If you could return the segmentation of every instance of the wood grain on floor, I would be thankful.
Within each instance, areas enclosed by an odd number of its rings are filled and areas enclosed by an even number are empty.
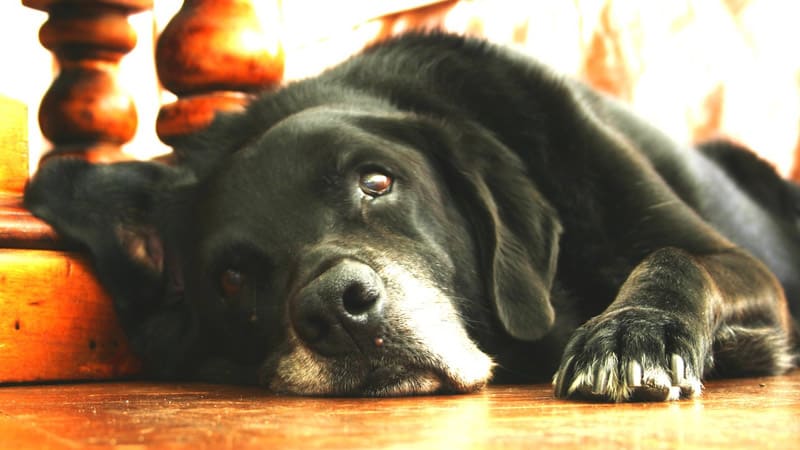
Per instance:
[[[275,396],[260,389],[201,384],[168,384],[125,382],[38,386],[9,386],[0,388],[0,449],[44,448],[185,448],[258,449],[321,448],[344,449],[371,448],[423,449],[480,448],[688,448],[709,449],[800,448],[800,370],[784,377],[709,381],[702,398],[671,403],[602,404],[553,400],[549,385],[521,386],[493,386],[479,393],[469,395],[379,399],[326,399]]]

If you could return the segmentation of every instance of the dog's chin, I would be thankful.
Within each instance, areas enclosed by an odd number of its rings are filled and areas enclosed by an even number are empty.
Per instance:
[[[494,364],[489,357],[479,351],[452,352],[447,361],[429,355],[397,355],[370,360],[362,355],[337,358],[323,357],[302,345],[292,346],[288,352],[276,355],[262,366],[260,375],[261,383],[275,393],[309,396],[351,396],[378,397],[468,393],[482,389],[491,377]],[[452,358],[453,354],[460,354],[458,358]]]
[[[485,386],[487,380],[480,380],[466,385],[460,380],[455,380],[435,369],[428,369],[396,366],[394,369],[378,368],[371,371],[362,376],[349,372],[337,379],[335,375],[329,378],[316,380],[316,383],[308,383],[308,379],[298,383],[297,377],[291,376],[287,377],[277,374],[267,384],[273,392],[285,394],[311,396],[372,397],[391,397],[442,394],[456,394],[472,392],[479,390]]]
[[[466,384],[463,380],[455,379],[443,371],[436,369],[414,368],[402,367],[394,370],[384,368],[376,369],[369,374],[353,395],[383,397],[440,394],[458,394],[478,391],[486,385],[487,379],[473,380]]]
[[[367,378],[367,382],[362,385],[356,395],[383,397],[433,394],[444,392],[442,379],[432,371],[421,370],[419,371],[411,371],[400,376],[391,376],[387,377],[379,375],[373,375],[378,371],[374,372]]]

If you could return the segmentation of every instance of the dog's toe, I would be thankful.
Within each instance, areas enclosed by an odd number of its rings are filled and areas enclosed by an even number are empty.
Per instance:
[[[571,376],[563,365],[555,377],[556,395],[565,398],[578,398],[594,400],[619,402],[628,401],[669,401],[698,396],[702,390],[702,384],[698,378],[692,375],[687,375],[684,359],[676,354],[671,355],[670,366],[648,363],[643,364],[636,359],[620,364],[616,355],[612,354],[605,358],[574,370]]]
[[[555,395],[562,398],[578,397],[604,401],[666,401],[697,396],[702,392],[701,378],[705,341],[677,317],[666,314],[652,314],[651,309],[629,310],[599,316],[587,323],[576,331],[566,348],[563,361],[554,378]]]
[[[629,362],[628,379],[631,387],[629,399],[643,401],[669,401],[693,397],[700,394],[702,390],[702,383],[693,375],[687,373],[685,359],[679,355],[673,353],[670,357],[670,364],[669,368],[660,365],[652,364],[645,370],[637,361]]]
[[[702,383],[698,376],[694,374],[695,371],[688,368],[683,357],[672,353],[670,370],[672,387],[679,388],[679,398],[688,398],[700,395],[702,391]]]

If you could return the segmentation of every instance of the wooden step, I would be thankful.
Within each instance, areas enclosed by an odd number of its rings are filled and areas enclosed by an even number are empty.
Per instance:
[[[132,354],[115,316],[111,301],[94,277],[86,256],[66,245],[48,225],[32,216],[21,205],[23,188],[28,175],[28,160],[25,104],[0,96],[0,185],[0,383],[122,378],[138,373],[140,369],[139,361]]]
[[[95,280],[84,256],[73,252],[18,249],[0,249],[0,382],[19,382],[69,380],[104,379],[128,376],[139,372],[139,362],[132,356],[126,340],[116,319],[110,299]]]

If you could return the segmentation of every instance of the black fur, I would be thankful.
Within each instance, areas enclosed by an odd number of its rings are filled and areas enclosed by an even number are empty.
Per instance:
[[[175,148],[181,163],[173,168],[146,161],[96,167],[79,161],[52,160],[36,175],[26,190],[26,206],[92,252],[100,280],[109,288],[127,332],[154,376],[262,383],[279,392],[330,395],[386,395],[471,391],[492,379],[523,382],[554,377],[556,395],[614,400],[675,398],[700,394],[700,380],[709,374],[781,373],[796,365],[796,326],[789,314],[784,288],[795,305],[800,291],[797,215],[799,190],[745,150],[728,143],[707,144],[702,151],[676,144],[616,103],[521,56],[480,41],[433,33],[406,36],[374,46],[323,74],[264,95],[241,114],[220,117],[212,127]]]

